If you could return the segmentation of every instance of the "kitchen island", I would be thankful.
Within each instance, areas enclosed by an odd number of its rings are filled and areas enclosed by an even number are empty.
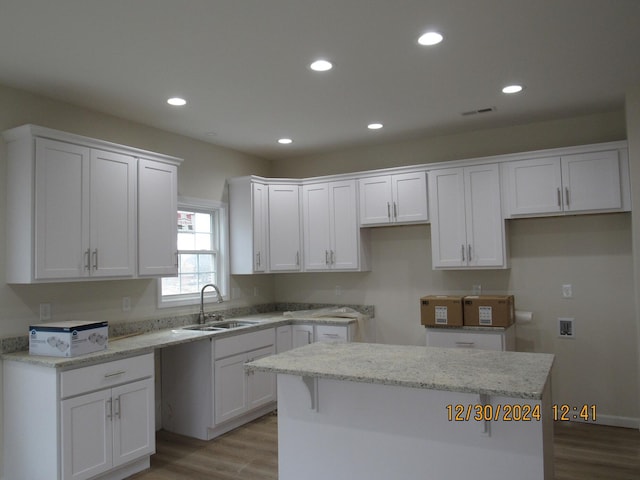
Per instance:
[[[248,371],[267,371],[278,373],[278,406],[279,480],[308,479],[405,479],[426,478],[439,480],[472,478],[476,480],[552,480],[553,473],[552,423],[550,397],[550,376],[554,356],[546,354],[371,344],[313,344],[246,364]]]

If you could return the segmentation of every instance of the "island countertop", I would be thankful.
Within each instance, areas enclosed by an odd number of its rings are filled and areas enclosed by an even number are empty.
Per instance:
[[[400,386],[415,388],[472,393],[528,399],[541,399],[554,361],[552,354],[445,348],[358,343],[316,343],[248,363],[245,368],[250,371],[265,371],[291,375]]]

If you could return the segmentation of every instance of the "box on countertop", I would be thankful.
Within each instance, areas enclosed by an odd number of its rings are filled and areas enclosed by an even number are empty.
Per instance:
[[[479,296],[464,296],[464,326],[508,327],[514,323],[515,319],[514,295],[495,296],[489,295],[481,295]]]
[[[108,343],[108,322],[74,321],[64,321],[39,324],[29,326],[29,354],[36,355],[66,357],[72,357],[107,349]]]
[[[425,296],[420,299],[421,320],[421,324],[427,326],[463,326],[463,296],[433,295],[429,296]]]

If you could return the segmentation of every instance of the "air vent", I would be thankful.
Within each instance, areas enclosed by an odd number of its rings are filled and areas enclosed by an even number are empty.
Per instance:
[[[496,107],[485,107],[487,108],[482,108],[474,110],[468,111],[462,113],[463,116],[469,116],[479,114],[483,114],[492,112],[496,111]]]

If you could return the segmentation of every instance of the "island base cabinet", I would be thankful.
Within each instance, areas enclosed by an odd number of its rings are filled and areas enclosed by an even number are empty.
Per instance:
[[[324,480],[328,478],[339,480],[377,480],[422,478],[492,480],[553,480],[553,452],[549,381],[541,400],[494,396],[482,399],[476,394],[394,386],[316,378],[278,374],[278,450],[279,480]],[[499,414],[497,421],[478,421],[473,418],[476,406],[485,402],[494,413],[499,406],[528,405],[540,409],[541,420],[509,421]],[[467,420],[464,415],[456,422],[456,405],[472,408],[472,417]],[[453,408],[453,419],[448,415]]]

